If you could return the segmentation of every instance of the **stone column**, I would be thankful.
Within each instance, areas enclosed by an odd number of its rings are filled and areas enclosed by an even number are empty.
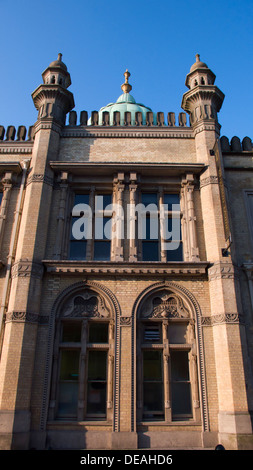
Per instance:
[[[34,127],[34,142],[29,174],[26,189],[14,263],[12,270],[12,276],[4,337],[0,370],[1,383],[0,396],[0,403],[1,407],[0,420],[3,424],[0,441],[3,449],[29,449],[31,422],[31,402],[38,325],[44,268],[42,264],[45,254],[48,232],[53,184],[53,174],[48,162],[57,159],[58,155],[61,131],[65,123],[66,113],[70,111],[74,105],[72,93],[57,85],[44,84],[38,87],[32,95],[35,105],[38,110],[38,119]],[[37,373],[43,374],[45,364],[36,365]]]
[[[128,223],[128,228],[129,250],[129,261],[133,262],[137,261],[137,255],[136,234],[136,216],[135,212],[136,198],[137,185],[133,181],[129,186],[129,191],[130,199],[129,210],[127,211]]]
[[[60,198],[59,211],[57,221],[57,225],[56,238],[53,257],[58,260],[61,259],[62,255],[62,244],[63,240],[64,226],[66,215],[66,202],[68,186],[67,182],[68,178],[68,173],[63,172],[61,175],[60,192]]]
[[[187,256],[189,261],[195,262],[199,261],[199,250],[197,244],[196,221],[194,206],[193,196],[194,190],[194,175],[187,175],[182,181],[182,191],[181,193],[183,197],[184,215],[183,214],[184,222],[184,235],[187,239],[186,242],[187,250],[186,248]],[[183,242],[184,244],[184,237]]]

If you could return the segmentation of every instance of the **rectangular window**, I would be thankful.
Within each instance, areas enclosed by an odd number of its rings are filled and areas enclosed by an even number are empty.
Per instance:
[[[163,387],[162,354],[162,350],[156,350],[152,351],[148,350],[143,352],[143,416],[144,420],[164,420],[164,396]]]
[[[172,404],[172,418],[176,420],[192,416],[191,390],[189,374],[188,351],[171,351],[171,382]]]
[[[106,415],[106,401],[107,379],[107,351],[90,350],[88,354],[88,369],[87,392],[87,417],[91,417],[104,418]]]
[[[158,201],[158,197],[157,193],[142,193],[141,198],[141,203],[147,208],[151,210],[143,214],[142,219],[142,261],[159,261],[160,257],[159,248],[159,222]],[[149,205],[153,205],[153,207],[148,208]]]
[[[112,194],[100,194],[94,194],[94,200],[91,201],[90,194],[75,194],[73,206],[75,209],[75,214],[72,213],[71,222],[71,227],[69,253],[69,259],[76,260],[82,260],[109,261],[111,257],[111,241],[112,219],[111,211],[107,208],[112,202]],[[82,210],[82,206],[83,204],[87,212],[84,214]],[[91,207],[95,207],[95,211],[92,213]]]
[[[163,204],[167,206],[165,209],[165,227],[168,237],[165,241],[166,245],[166,261],[183,261],[183,256],[181,226],[180,211],[178,211],[180,202],[179,194],[173,194],[165,193],[163,196]],[[169,238],[169,233],[173,234]]]
[[[58,405],[58,418],[68,418],[77,416],[78,390],[79,364],[79,350],[62,350],[61,353],[60,378],[59,384]]]
[[[80,216],[72,216],[71,221],[70,245],[69,254],[69,258],[73,260],[86,260],[87,254],[86,255],[87,245],[87,238],[85,238],[85,234],[88,229],[87,225],[89,222],[88,218],[82,218],[83,223],[78,224],[78,228],[81,236],[83,232],[83,235],[81,239],[79,235],[76,239],[73,229],[74,224],[78,223],[78,221],[82,215],[82,211],[80,207]],[[89,206],[89,194],[76,194],[74,198],[74,202],[73,207],[77,207],[79,205],[85,205]]]
[[[96,212],[95,223],[95,231],[94,250],[93,259],[96,261],[109,261],[111,257],[111,242],[112,220],[112,216],[111,211],[106,208],[112,203],[112,194],[97,194],[96,196],[101,199],[98,203],[98,212]]]

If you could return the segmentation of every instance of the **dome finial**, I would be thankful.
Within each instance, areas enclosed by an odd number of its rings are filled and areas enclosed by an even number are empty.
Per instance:
[[[128,80],[131,74],[130,73],[128,70],[127,68],[124,74],[125,78],[125,83],[121,85],[121,88],[124,93],[128,93],[132,90],[132,86],[128,83]]]
[[[195,58],[196,56],[196,62],[200,62],[200,54],[196,54]]]

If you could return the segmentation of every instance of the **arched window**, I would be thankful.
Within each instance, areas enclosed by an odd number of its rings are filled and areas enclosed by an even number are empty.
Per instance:
[[[72,420],[110,420],[111,416],[112,402],[113,348],[113,325],[109,309],[104,299],[96,292],[87,289],[71,298],[65,304],[60,315],[56,321],[51,400],[49,419]]]
[[[167,422],[193,420],[199,418],[199,398],[197,382],[197,363],[194,320],[192,319],[190,310],[187,305],[179,295],[165,289],[150,296],[143,302],[138,317],[137,332],[137,418],[139,422],[146,421],[163,421]]]

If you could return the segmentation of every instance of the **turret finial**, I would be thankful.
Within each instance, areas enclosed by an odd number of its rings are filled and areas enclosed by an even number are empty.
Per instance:
[[[62,61],[62,53],[58,53],[58,61]]]
[[[124,74],[125,78],[125,83],[121,85],[121,88],[124,93],[128,93],[132,90],[132,86],[128,83],[128,80],[131,74],[130,73],[128,70],[127,68]]]
[[[200,54],[196,54],[195,58],[196,56],[196,62],[200,62]]]

